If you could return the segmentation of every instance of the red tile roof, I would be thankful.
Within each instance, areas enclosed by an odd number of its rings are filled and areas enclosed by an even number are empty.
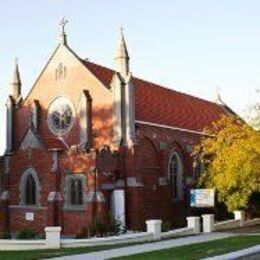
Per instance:
[[[106,86],[109,87],[109,85],[111,82],[112,78],[115,73],[115,71],[97,64],[90,62],[86,60],[82,60],[86,67]]]
[[[136,116],[136,120],[149,122],[157,124],[161,124],[200,132],[214,121],[220,118],[220,116],[227,113],[224,107],[215,103],[204,100],[193,96],[178,92],[174,90],[163,87],[153,83],[136,78],[133,78],[135,88]],[[105,86],[109,87],[111,81],[115,71],[88,61],[83,61],[86,66]]]

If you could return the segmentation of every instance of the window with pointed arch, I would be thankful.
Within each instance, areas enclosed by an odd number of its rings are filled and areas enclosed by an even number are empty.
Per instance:
[[[71,205],[82,205],[83,203],[83,191],[82,180],[80,179],[72,179],[70,183],[70,193],[71,191],[70,197],[71,201]]]
[[[25,186],[25,204],[28,205],[35,205],[36,203],[36,184],[34,178],[33,179],[32,175],[28,175]]]
[[[35,170],[31,168],[28,168],[23,174],[21,178],[20,185],[20,194],[21,200],[20,204],[23,205],[34,206],[38,206],[39,204],[39,197],[40,185],[39,181],[38,176]]]
[[[176,201],[177,200],[182,200],[183,198],[183,166],[181,158],[179,154],[175,151],[172,153],[171,154],[169,159],[168,170],[168,176],[170,185],[171,195],[172,200]]]
[[[66,176],[65,181],[64,194],[65,192],[65,205],[63,205],[67,208],[78,209],[80,210],[83,209],[86,204],[86,176],[83,174],[70,174]]]

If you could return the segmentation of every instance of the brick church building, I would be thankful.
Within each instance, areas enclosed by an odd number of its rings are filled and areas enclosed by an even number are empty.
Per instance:
[[[63,25],[59,44],[26,97],[22,97],[21,90],[22,86],[18,67],[16,63],[11,93],[6,103],[7,121],[6,152],[0,160],[1,187],[0,204],[0,229],[15,232],[28,226],[40,232],[47,226],[61,226],[64,235],[75,235],[97,217],[110,213],[120,220],[129,229],[141,229],[145,224],[145,220],[157,218],[170,221],[175,225],[179,224],[189,212],[189,190],[193,185],[195,177],[201,166],[191,155],[192,148],[205,134],[204,129],[223,114],[228,113],[228,108],[222,103],[214,103],[189,95],[134,77],[130,71],[130,60],[123,34],[121,31],[115,55],[115,69],[111,69],[81,58],[69,47]]]

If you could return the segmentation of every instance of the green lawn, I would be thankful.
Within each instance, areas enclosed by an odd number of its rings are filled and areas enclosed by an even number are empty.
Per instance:
[[[227,238],[213,241],[196,244],[184,246],[168,249],[139,254],[124,257],[114,258],[112,259],[127,259],[136,260],[140,259],[151,260],[155,260],[160,259],[165,260],[169,259],[170,260],[176,259],[181,260],[191,260],[200,259],[206,257],[214,256],[223,254],[253,246],[259,244],[260,244],[260,235],[253,235],[251,236],[240,236]]]
[[[32,260],[46,258],[57,257],[66,255],[79,254],[109,249],[118,248],[123,246],[121,245],[107,245],[105,246],[84,247],[74,248],[68,248],[48,250],[40,250],[20,251],[0,251],[0,259],[3,260]]]
[[[253,236],[242,236],[234,237],[208,242],[186,246],[178,247],[171,249],[163,250],[126,257],[116,258],[119,259],[160,259],[158,258],[165,259],[198,259],[202,257],[217,255],[244,248],[252,246],[260,243],[260,236],[255,235]],[[57,250],[42,250],[20,251],[0,251],[0,260],[31,260],[35,259],[55,257],[67,255],[79,254],[109,249],[118,248],[126,246],[127,245],[111,245],[107,246],[103,246],[74,248],[69,248]],[[128,245],[142,244],[144,243],[134,243]]]

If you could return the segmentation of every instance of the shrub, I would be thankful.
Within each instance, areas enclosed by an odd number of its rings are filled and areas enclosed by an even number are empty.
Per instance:
[[[118,234],[123,233],[126,232],[122,229],[122,225],[121,222],[115,219],[111,218],[110,219],[110,220],[108,224],[107,229],[108,235],[120,235]]]
[[[46,239],[45,233],[38,233],[35,237],[35,239]]]
[[[12,238],[10,233],[6,231],[2,232],[0,234],[0,239],[11,239]]]
[[[172,229],[172,225],[170,221],[163,221],[162,224],[162,232],[166,232],[171,230]]]
[[[100,237],[118,235],[124,232],[124,231],[121,226],[121,222],[120,222],[109,215],[104,217],[98,216],[94,219],[92,223],[85,227],[83,227],[80,233],[76,235],[76,238],[81,238],[96,237]]]
[[[249,200],[247,212],[248,217],[251,218],[259,218],[260,216],[260,202],[259,204],[260,198],[260,192],[254,192],[251,196]]]
[[[38,233],[34,230],[29,228],[23,228],[25,229],[21,229],[16,236],[17,239],[31,239],[36,238],[37,234]]]

